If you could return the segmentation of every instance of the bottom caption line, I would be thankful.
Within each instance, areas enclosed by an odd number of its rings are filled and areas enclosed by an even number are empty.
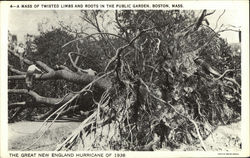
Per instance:
[[[42,158],[59,157],[65,158],[76,157],[93,157],[98,158],[117,157],[122,158],[126,157],[126,154],[124,153],[9,153],[9,157],[12,158],[30,158]]]

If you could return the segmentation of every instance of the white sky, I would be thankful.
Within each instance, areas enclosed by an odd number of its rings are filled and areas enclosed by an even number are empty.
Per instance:
[[[24,10],[11,10],[9,14],[9,27],[8,25],[9,30],[12,34],[16,34],[18,38],[18,40],[22,40],[24,35],[28,34],[26,33],[37,35],[39,34],[38,29],[38,23],[44,22],[48,22],[48,27],[53,26],[57,26],[59,21],[61,20],[66,22],[73,21],[79,21],[80,19],[79,20],[80,11],[54,11],[44,10],[40,11],[34,10],[36,11]]]
[[[67,24],[77,24],[81,21],[79,17],[80,15],[80,11],[74,10],[63,10],[59,11],[47,10],[11,10],[9,13],[9,27],[8,25],[9,30],[12,34],[16,34],[19,41],[22,41],[27,33],[35,35],[39,35],[38,28],[38,23],[44,22],[48,22],[46,26],[48,27],[53,26],[58,26],[58,21],[62,21],[66,23]],[[220,19],[218,23],[218,28],[221,24],[228,25],[233,25],[238,27],[241,26],[245,22],[240,20],[240,16],[239,12],[236,11],[238,10],[226,10],[224,14]],[[228,32],[221,33],[222,38],[226,38],[229,43],[235,43],[239,42],[238,36],[238,32],[230,32],[232,31]],[[217,18],[218,18],[223,11],[224,10],[217,10],[213,15],[209,16],[208,17],[209,22],[211,27],[214,28],[216,23]]]

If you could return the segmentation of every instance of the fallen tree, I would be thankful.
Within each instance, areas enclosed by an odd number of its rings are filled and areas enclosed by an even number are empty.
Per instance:
[[[69,27],[60,25],[69,32],[76,34],[76,38],[60,43],[58,55],[64,49],[72,45],[76,45],[76,52],[70,50],[61,56],[67,56],[68,60],[63,57],[58,61],[64,60],[64,64],[53,66],[54,62],[47,64],[37,60],[33,61],[22,57],[13,50],[9,50],[9,55],[21,60],[28,65],[35,64],[44,71],[34,75],[34,82],[45,83],[41,86],[37,84],[38,89],[28,90],[18,82],[26,80],[26,71],[17,69],[10,61],[8,81],[11,88],[7,91],[10,95],[9,114],[15,116],[27,107],[36,108],[42,105],[48,108],[41,113],[37,113],[33,119],[50,119],[54,121],[63,115],[74,113],[78,114],[82,120],[81,125],[58,146],[56,150],[64,150],[73,149],[75,144],[82,144],[82,148],[90,150],[93,145],[98,149],[155,150],[166,147],[173,150],[183,143],[190,144],[200,142],[203,150],[207,149],[203,141],[213,130],[217,125],[230,123],[240,117],[241,102],[240,65],[237,60],[240,56],[233,56],[229,46],[224,40],[219,37],[219,33],[228,30],[229,28],[221,29],[217,31],[204,24],[205,17],[213,14],[204,10],[198,18],[191,18],[185,11],[125,11],[115,12],[117,26],[120,31],[118,35],[102,32],[97,16],[104,17],[105,12],[97,11],[83,12],[83,20],[97,29],[97,33],[80,36],[81,33],[72,31]],[[103,57],[99,73],[95,76],[87,74],[81,62],[90,54],[84,52],[95,52],[91,49],[102,51],[99,55]],[[111,125],[114,137],[102,138],[103,128],[109,130]],[[59,93],[58,97],[50,97],[51,92],[42,91],[43,85],[47,88],[53,88],[52,93]],[[103,45],[103,50],[86,45],[90,43]],[[90,144],[85,148],[87,137],[95,135]],[[25,101],[15,97],[11,95],[25,95]],[[55,80],[56,84],[50,87],[47,83]],[[80,48],[81,40],[86,40],[86,44]],[[96,140],[104,140],[105,144],[100,144]],[[65,91],[65,85],[69,84],[70,89]],[[20,88],[15,87],[15,81],[20,84]],[[58,83],[63,89],[57,87]],[[31,145],[25,149],[30,149]]]

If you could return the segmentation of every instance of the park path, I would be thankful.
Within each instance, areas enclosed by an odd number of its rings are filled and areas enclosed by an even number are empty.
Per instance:
[[[39,130],[43,123],[43,122],[24,121],[23,121],[20,122],[12,123],[11,122],[8,126],[8,140],[10,141],[18,139],[20,137],[28,136],[29,135],[34,134]],[[67,127],[71,129],[75,129],[81,123],[79,122],[73,122],[63,121],[61,122],[54,122],[49,129],[51,130],[62,127]],[[51,123],[50,121],[49,123]]]

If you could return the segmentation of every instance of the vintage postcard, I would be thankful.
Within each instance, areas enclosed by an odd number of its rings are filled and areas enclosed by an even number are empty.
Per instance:
[[[54,158],[114,157],[121,158],[144,157],[249,157],[249,6],[247,1],[71,1],[10,1],[1,3],[1,67],[1,94],[0,98],[1,110],[1,143],[0,157],[7,158]]]

